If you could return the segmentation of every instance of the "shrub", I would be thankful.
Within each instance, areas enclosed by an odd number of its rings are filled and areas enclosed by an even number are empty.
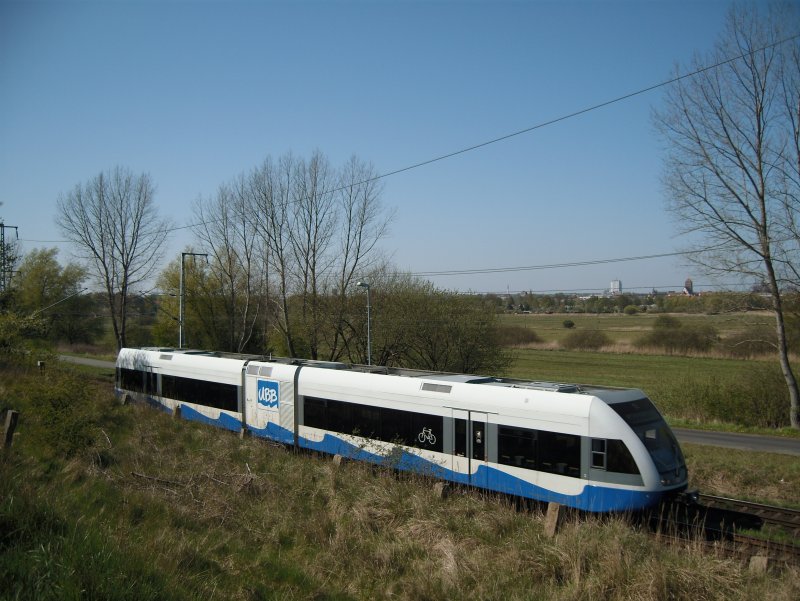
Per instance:
[[[571,319],[567,319],[562,322],[563,327],[568,329],[572,329],[575,325],[574,321],[570,320]]]
[[[659,315],[656,319],[653,325],[653,329],[673,329],[678,328],[682,326],[682,322],[677,318],[673,316],[669,315]]]
[[[677,318],[666,315],[661,315],[655,320],[652,331],[638,339],[634,345],[638,347],[650,347],[660,349],[670,353],[684,353],[710,350],[718,341],[718,332],[713,326],[704,324],[685,326]]]
[[[601,330],[578,330],[567,335],[560,345],[569,350],[597,350],[604,346],[608,346],[611,342],[610,338]]]
[[[722,344],[726,353],[734,357],[741,358],[750,358],[755,356],[768,355],[775,355],[777,346],[777,335],[774,329],[767,326],[760,327],[751,327],[737,333],[733,334],[722,340]]]
[[[541,339],[535,331],[527,327],[515,325],[516,326],[499,326],[497,334],[497,340],[500,345],[505,347],[514,346],[519,346],[541,342]]]
[[[26,419],[30,419],[31,435],[42,451],[66,458],[85,450],[92,445],[95,439],[98,414],[97,405],[90,400],[90,391],[84,379],[77,375],[53,370],[48,371],[46,378],[37,378],[30,381],[24,393],[26,397]]]
[[[634,315],[638,313],[639,312],[639,308],[637,306],[633,305],[628,305],[624,308],[623,312],[627,315]]]

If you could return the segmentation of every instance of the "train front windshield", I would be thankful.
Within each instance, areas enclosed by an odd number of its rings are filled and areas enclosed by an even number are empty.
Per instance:
[[[676,438],[662,417],[649,399],[643,398],[638,400],[612,404],[608,405],[630,426],[643,442],[662,477],[662,484],[670,484],[679,482],[685,474],[685,461]]]

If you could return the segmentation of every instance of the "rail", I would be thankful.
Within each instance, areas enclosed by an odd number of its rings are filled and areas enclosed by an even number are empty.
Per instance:
[[[756,516],[766,524],[772,524],[791,532],[796,537],[800,537],[800,510],[757,503],[743,500],[700,494],[697,500],[705,506],[734,511]]]
[[[751,557],[756,555],[766,557],[773,561],[800,566],[800,510],[705,494],[699,494],[681,501],[663,505],[658,513],[649,515],[650,527],[667,542],[690,539],[724,554]]]

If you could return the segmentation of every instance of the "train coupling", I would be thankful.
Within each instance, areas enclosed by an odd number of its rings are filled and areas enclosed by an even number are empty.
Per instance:
[[[676,500],[679,502],[689,506],[698,505],[699,501],[700,493],[698,489],[692,489],[690,490],[686,490],[680,493],[676,496]]]

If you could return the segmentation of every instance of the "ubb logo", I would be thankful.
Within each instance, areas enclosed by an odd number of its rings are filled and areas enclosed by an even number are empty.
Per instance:
[[[279,405],[279,383],[275,381],[265,380],[258,380],[257,395],[257,400],[258,404],[267,407],[273,407],[277,408]]]

